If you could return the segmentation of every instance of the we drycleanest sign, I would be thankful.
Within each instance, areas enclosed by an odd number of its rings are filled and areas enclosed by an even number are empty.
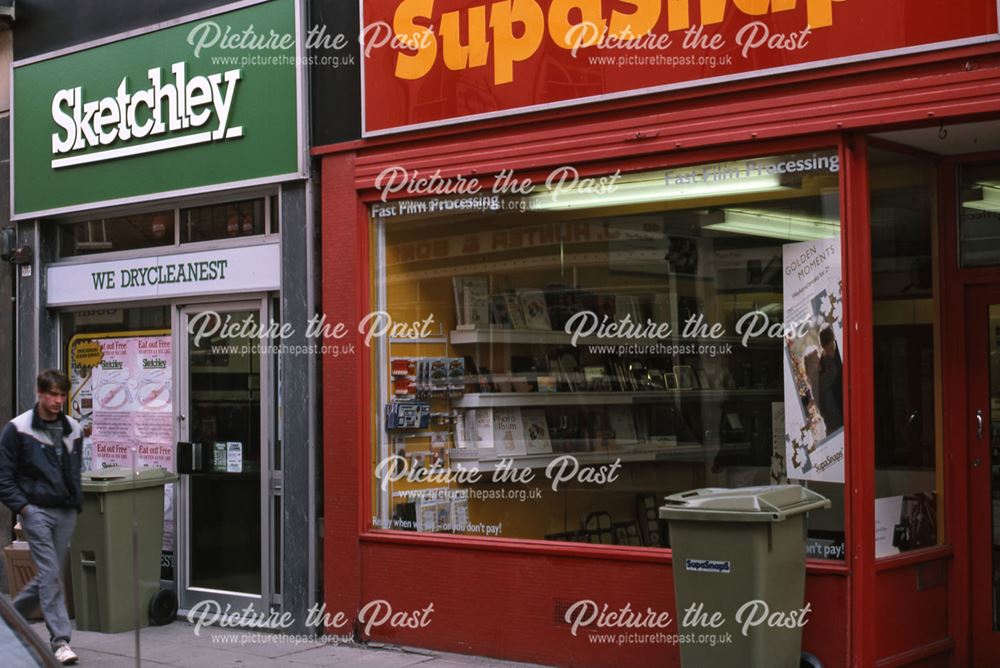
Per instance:
[[[123,300],[223,294],[229,292],[266,291],[280,289],[280,248],[276,243],[236,248],[82,264],[50,265],[47,269],[47,305],[51,307],[116,302]]]
[[[185,18],[165,28],[13,64],[13,215],[19,219],[193,193],[223,187],[253,185],[303,176],[305,163],[300,103],[302,81],[298,10],[296,0],[274,0]],[[231,38],[261,31],[276,37],[266,41]]]

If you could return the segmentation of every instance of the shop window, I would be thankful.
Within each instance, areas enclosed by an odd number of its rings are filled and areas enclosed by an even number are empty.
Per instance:
[[[66,257],[173,245],[175,241],[175,212],[171,209],[163,211],[90,220],[60,226],[60,255]]]
[[[939,322],[935,275],[935,172],[932,164],[913,156],[872,148],[869,153],[870,159],[875,421],[876,553],[879,557],[938,544],[943,541],[942,506],[938,476],[942,454],[941,448],[938,346]]]
[[[279,229],[278,195],[183,209],[169,209],[157,212],[96,219],[59,225],[59,249],[60,257],[65,257],[171,246],[182,244],[277,233]],[[175,229],[175,218],[179,214],[179,230]]]
[[[147,370],[130,368],[126,352],[155,340],[157,351],[166,350],[166,359],[170,359],[170,313],[168,307],[121,308],[109,306],[60,314],[61,349],[65,355],[65,364],[71,380],[71,391],[66,412],[81,422],[84,432],[83,467],[88,470],[114,465],[129,465],[123,450],[115,447],[131,441],[133,413],[151,406],[161,415],[171,399],[172,366],[152,366]],[[160,431],[150,432],[149,443],[160,443],[173,449],[172,423],[163,424],[159,419]],[[172,468],[172,454],[157,462],[143,462]],[[95,426],[94,420],[95,412],[99,420]],[[107,395],[100,391],[105,386]]]
[[[164,306],[129,308],[123,308],[110,305],[103,307],[96,307],[91,309],[64,313],[60,314],[60,330],[62,337],[62,351],[68,351],[70,342],[74,336],[89,334],[103,336],[140,331],[170,329],[171,323],[169,307]]]
[[[993,163],[984,165],[963,165],[960,169],[960,240],[961,266],[966,267],[993,266],[1000,265],[1000,234],[996,234],[1000,226],[1000,164]]]
[[[83,432],[82,470],[89,471],[114,466],[145,468],[152,466],[174,471],[173,364],[170,309],[166,306],[123,308],[110,306],[60,314],[61,349],[71,385],[66,412],[80,422]],[[161,578],[173,579],[175,535],[172,483],[164,488],[164,522],[161,559]]]
[[[371,207],[379,248],[377,308],[389,314],[370,323],[388,335],[376,338],[379,405],[372,478],[375,501],[371,527],[467,535],[669,548],[669,533],[656,512],[667,494],[705,487],[735,487],[799,481],[834,500],[834,507],[809,516],[809,556],[843,559],[843,297],[840,276],[839,160],[836,151],[817,151],[605,178],[590,185],[520,194],[389,201]]]
[[[277,196],[272,196],[268,198],[269,215],[268,224],[268,234],[278,234],[280,230],[279,197]]]
[[[256,199],[181,210],[181,243],[223,239],[227,239],[264,234],[265,224],[266,199]]]

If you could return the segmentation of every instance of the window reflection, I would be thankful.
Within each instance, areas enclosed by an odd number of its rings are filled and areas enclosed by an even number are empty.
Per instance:
[[[935,174],[932,165],[911,156],[872,148],[870,154],[874,362],[876,494],[876,556],[885,556],[940,543],[941,537],[937,520],[941,502],[936,485],[936,472],[940,458],[939,403],[936,399],[938,316],[934,275],[934,210]]]
[[[467,202],[416,199],[373,205],[372,212],[384,235],[384,264],[378,267],[383,309],[398,323],[420,322],[433,315],[433,335],[412,343],[401,336],[382,341],[380,424],[373,475],[380,506],[371,523],[377,528],[578,542],[667,547],[670,539],[656,512],[667,494],[708,486],[735,487],[787,481],[791,472],[834,501],[834,510],[810,516],[810,556],[843,559],[843,405],[840,261],[839,165],[835,151],[819,151],[802,155],[771,157],[620,176],[613,191],[548,193],[541,189],[523,198],[489,196]],[[805,324],[800,334],[784,336],[786,318]],[[478,481],[434,474],[477,470]]]

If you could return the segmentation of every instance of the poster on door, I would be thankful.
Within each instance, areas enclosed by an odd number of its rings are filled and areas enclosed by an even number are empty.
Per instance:
[[[117,466],[136,469],[158,467],[174,472],[173,391],[173,358],[170,332],[84,334],[74,336],[69,345],[71,391],[69,405],[70,415],[80,421],[84,436],[82,470],[87,471]],[[165,559],[172,556],[174,547],[173,496],[171,483],[165,486],[163,551]]]
[[[784,301],[784,390],[785,461],[788,479],[844,482],[843,359],[843,314],[840,239],[836,237],[783,245]]]
[[[85,437],[83,470],[93,470],[115,466],[143,468],[158,467],[173,471],[173,455],[172,350],[170,334],[147,336],[105,335],[98,337],[83,335],[74,337],[70,345],[71,375],[71,414],[81,421]]]

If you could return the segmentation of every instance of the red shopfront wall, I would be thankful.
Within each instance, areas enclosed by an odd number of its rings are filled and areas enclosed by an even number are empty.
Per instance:
[[[365,600],[384,599],[401,608],[421,608],[434,601],[433,625],[427,630],[390,632],[377,639],[398,644],[433,647],[452,652],[472,653],[561,666],[612,666],[617,667],[680,666],[678,649],[664,644],[646,643],[622,647],[593,643],[584,631],[572,637],[569,625],[560,619],[567,606],[586,598],[607,604],[613,611],[629,603],[633,610],[669,611],[675,619],[672,570],[666,557],[633,562],[620,557],[598,558],[593,551],[576,555],[534,554],[529,550],[461,549],[445,546],[414,546],[368,541],[363,546]],[[813,606],[809,624],[805,627],[804,646],[823,659],[826,666],[844,665],[844,636],[842,631],[847,612],[846,578],[840,573],[810,575],[807,581],[806,600]],[[401,563],[414,568],[414,572],[457,574],[455,586],[440,587],[442,578],[432,576],[433,585],[429,586],[426,578],[392,577]]]
[[[845,567],[810,561],[806,595],[813,608],[802,645],[829,666],[966,665],[968,637],[959,584],[965,580],[965,537],[952,534],[952,546],[876,566],[873,554],[874,490],[872,429],[870,259],[863,133],[939,120],[957,121],[995,115],[1000,107],[1000,51],[995,44],[801,75],[530,116],[530,124],[511,120],[477,124],[472,130],[436,129],[398,138],[355,142],[313,150],[322,159],[323,279],[324,310],[330,322],[356,322],[372,309],[370,224],[365,201],[373,199],[374,177],[389,163],[444,175],[494,174],[505,167],[533,175],[563,164],[641,168],[707,161],[841,143],[846,166],[843,198],[848,331],[848,515],[845,519],[849,558]],[[435,606],[431,626],[418,630],[375,630],[374,640],[560,665],[615,666],[679,665],[678,654],[651,647],[603,648],[575,638],[554,617],[559,601],[585,597],[674,612],[669,555],[649,551],[425,535],[368,529],[372,495],[369,482],[373,367],[369,349],[352,333],[359,355],[324,358],[324,599],[328,611],[353,614],[368,601],[385,598],[398,610]],[[914,585],[917,569],[938,568],[945,575],[940,587],[919,590]]]

